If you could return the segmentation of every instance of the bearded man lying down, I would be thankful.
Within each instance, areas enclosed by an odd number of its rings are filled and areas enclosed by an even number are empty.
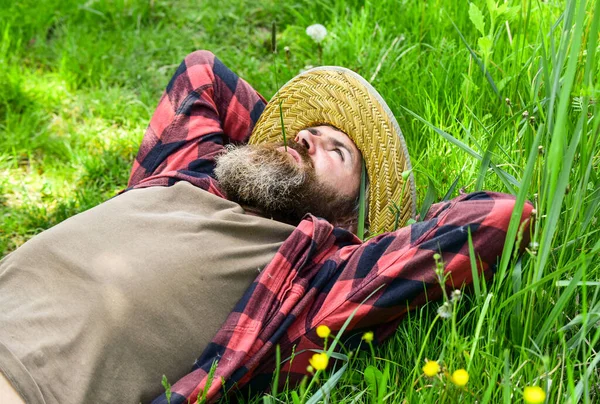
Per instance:
[[[521,211],[522,230],[527,240],[530,205],[516,207],[514,197],[491,192],[478,192],[433,205],[425,217],[410,226],[394,229],[414,215],[414,188],[409,159],[398,124],[380,95],[358,75],[344,68],[316,68],[288,82],[269,103],[211,53],[200,50],[187,56],[172,78],[152,118],[135,161],[127,190],[113,199],[69,219],[31,239],[0,262],[0,402],[55,403],[167,403],[161,381],[163,374],[173,383],[170,403],[195,402],[213,363],[218,362],[215,375],[224,383],[212,383],[207,398],[212,401],[226,393],[245,391],[258,392],[268,388],[275,365],[275,346],[280,345],[282,359],[296,351],[295,361],[282,364],[283,380],[297,380],[305,374],[311,348],[322,348],[315,329],[323,323],[336,333],[352,312],[358,308],[345,335],[350,336],[373,330],[377,343],[391,335],[406,312],[442,295],[435,273],[434,253],[442,255],[449,289],[472,283],[467,242],[470,233],[483,276],[490,276],[501,253],[512,211]],[[368,212],[370,239],[364,243],[354,235],[363,163],[368,184]],[[288,142],[282,145],[281,113]],[[397,215],[389,208],[393,203],[401,207]]]

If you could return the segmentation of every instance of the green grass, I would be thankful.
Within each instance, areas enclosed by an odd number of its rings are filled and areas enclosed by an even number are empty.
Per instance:
[[[600,402],[600,327],[600,245],[598,214],[600,209],[598,81],[600,73],[598,33],[600,1],[509,1],[506,12],[496,9],[490,1],[476,1],[473,7],[460,0],[404,1],[300,1],[296,2],[258,1],[178,2],[167,0],[59,1],[3,0],[0,11],[0,256],[9,253],[34,235],[79,212],[99,204],[126,186],[129,170],[145,128],[164,86],[183,56],[196,49],[210,49],[269,99],[281,84],[307,66],[320,64],[317,45],[303,32],[308,25],[321,22],[330,31],[322,46],[322,64],[347,66],[366,77],[379,90],[397,116],[410,150],[421,205],[428,191],[441,199],[456,181],[453,197],[460,190],[488,189],[511,193],[535,203],[537,214],[533,242],[520,263],[511,260],[511,248],[519,229],[513,225],[494,281],[479,284],[459,302],[450,321],[437,318],[435,304],[410,314],[387,344],[368,354],[355,355],[339,379],[330,372],[328,402],[440,402],[519,403],[525,386],[542,385],[552,403]],[[425,358],[441,360],[450,372],[460,367],[470,370],[468,390],[457,389],[444,378],[429,380],[421,373]],[[278,74],[271,53],[271,28],[274,20],[278,28]],[[293,402],[294,392],[278,392],[277,400]],[[307,397],[322,390],[314,383]],[[275,401],[270,397],[258,397],[254,402]]]

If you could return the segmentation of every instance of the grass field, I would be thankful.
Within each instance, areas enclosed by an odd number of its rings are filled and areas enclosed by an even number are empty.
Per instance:
[[[598,218],[600,209],[599,84],[599,40],[600,1],[474,1],[444,0],[314,1],[280,2],[274,0],[177,2],[169,0],[61,0],[0,0],[0,257],[10,252],[37,233],[110,198],[126,186],[130,166],[152,112],[169,77],[186,54],[197,49],[209,49],[268,98],[286,81],[308,65],[342,65],[359,72],[379,90],[397,116],[411,153],[419,202],[484,189],[506,192],[534,202],[537,213],[534,238],[521,262],[509,260],[517,229],[513,227],[494,282],[476,284],[473,292],[459,301],[450,320],[440,319],[433,304],[410,316],[386,345],[354,358],[340,380],[330,374],[323,390],[314,382],[306,397],[328,391],[327,402],[437,402],[520,403],[526,386],[541,386],[549,403],[600,403],[600,243]],[[464,367],[471,376],[465,388],[455,387],[444,374],[431,379],[421,373],[426,358],[440,361],[448,372]],[[305,32],[307,25],[321,23],[329,30],[320,52]],[[293,402],[295,393],[288,390],[273,397],[258,397],[255,402]],[[277,56],[271,52],[271,23],[277,25]]]

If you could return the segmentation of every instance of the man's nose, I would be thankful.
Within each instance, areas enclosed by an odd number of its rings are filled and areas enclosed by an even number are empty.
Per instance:
[[[300,130],[294,139],[295,142],[303,145],[307,150],[309,154],[313,154],[316,150],[317,144],[319,140],[319,137],[314,135],[308,130]]]

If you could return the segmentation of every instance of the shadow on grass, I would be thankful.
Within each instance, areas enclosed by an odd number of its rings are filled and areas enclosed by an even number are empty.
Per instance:
[[[6,196],[6,188],[0,182],[0,257],[4,256],[17,248],[35,235],[79,213],[94,207],[116,195],[122,189],[126,187],[128,177],[133,156],[130,150],[117,149],[110,149],[89,158],[83,165],[83,174],[79,176],[73,192],[66,197],[55,200],[57,196],[50,194],[46,196],[44,203],[24,203],[17,206],[8,203]]]

